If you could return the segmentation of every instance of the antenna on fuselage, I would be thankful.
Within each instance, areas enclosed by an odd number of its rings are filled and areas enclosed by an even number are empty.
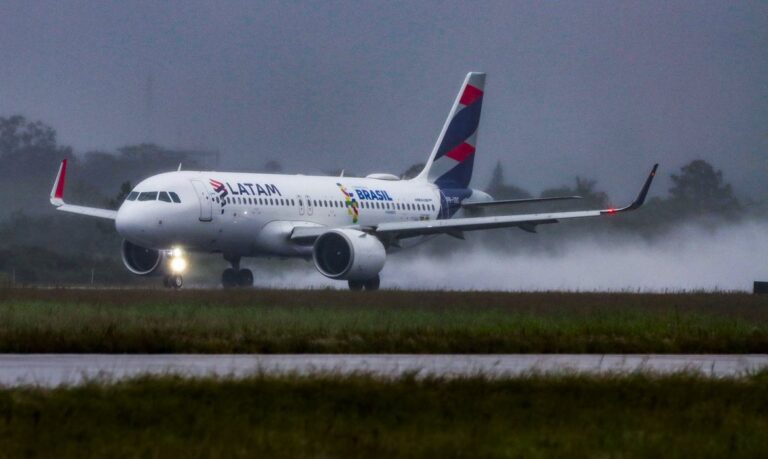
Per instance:
[[[182,165],[182,163],[180,162],[178,167],[177,170],[177,171],[181,171]]]

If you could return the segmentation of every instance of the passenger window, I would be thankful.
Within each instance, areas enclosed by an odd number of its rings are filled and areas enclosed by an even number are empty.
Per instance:
[[[170,197],[167,192],[160,192],[159,194],[159,198],[157,198],[161,201],[170,203],[172,201]]]
[[[153,201],[157,199],[157,192],[141,192],[138,197],[138,201]]]
[[[126,199],[126,200],[130,201],[134,201],[138,197],[139,193],[134,191],[135,192],[130,192]]]

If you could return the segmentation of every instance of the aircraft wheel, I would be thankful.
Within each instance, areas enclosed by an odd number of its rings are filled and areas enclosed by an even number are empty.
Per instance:
[[[238,285],[238,278],[237,273],[233,268],[228,268],[223,271],[222,278],[222,286],[225,288],[230,288],[234,287]]]
[[[173,275],[169,277],[168,276],[167,280],[169,287],[171,287],[175,289],[180,289],[183,285],[183,279],[181,275]]]
[[[248,269],[240,269],[237,275],[237,282],[240,287],[252,287],[254,283],[254,279],[252,271]]]
[[[352,291],[361,291],[363,288],[363,282],[361,281],[357,281],[349,280],[348,283],[349,289]]]
[[[170,280],[170,276],[164,276],[163,279],[163,285],[165,288],[169,288],[171,287]]]
[[[370,291],[374,291],[379,289],[380,283],[380,278],[381,277],[377,276],[375,278],[364,281],[363,283],[365,290]]]

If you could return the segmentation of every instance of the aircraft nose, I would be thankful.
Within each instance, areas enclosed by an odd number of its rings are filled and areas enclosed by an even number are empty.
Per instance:
[[[118,211],[115,222],[116,230],[123,238],[135,243],[147,245],[151,243],[149,219],[149,215],[134,206],[130,206],[122,205]]]
[[[132,239],[136,234],[138,232],[139,226],[132,215],[136,212],[131,212],[124,204],[118,210],[115,222],[116,230],[123,238]]]

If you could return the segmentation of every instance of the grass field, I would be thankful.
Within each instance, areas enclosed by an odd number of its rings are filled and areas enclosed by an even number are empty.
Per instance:
[[[59,352],[82,353],[763,353],[768,352],[768,297],[743,294],[667,294],[420,292],[381,291],[377,292],[251,290],[247,291],[71,290],[0,289],[0,352],[38,353]]]
[[[712,379],[691,375],[568,376],[556,377],[529,376],[490,381],[481,377],[453,380],[404,378],[396,380],[379,380],[364,376],[269,377],[257,376],[242,380],[146,378],[113,384],[94,383],[81,387],[48,390],[33,388],[0,389],[0,458],[165,457],[205,458],[398,457],[648,457],[653,458],[764,457],[768,443],[768,372],[739,379]]]

